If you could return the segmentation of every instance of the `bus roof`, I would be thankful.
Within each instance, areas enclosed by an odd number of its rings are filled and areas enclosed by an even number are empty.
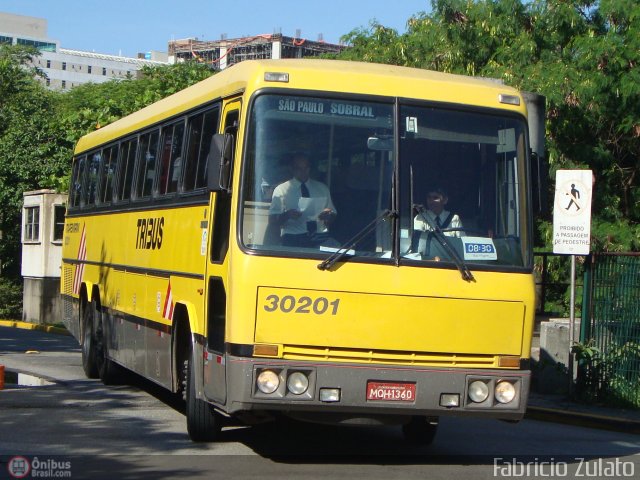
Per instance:
[[[498,108],[518,112],[526,116],[525,104],[518,91],[495,80],[443,73],[420,69],[379,64],[330,60],[304,59],[288,59],[284,60],[248,60],[232,66],[194,85],[138,111],[81,138],[76,147],[77,154],[198,107],[212,101],[244,92],[251,93],[261,88],[270,87],[302,90],[408,98],[482,107]],[[264,72],[289,73],[288,83],[265,81]],[[520,97],[519,105],[500,103],[499,98],[500,94]]]

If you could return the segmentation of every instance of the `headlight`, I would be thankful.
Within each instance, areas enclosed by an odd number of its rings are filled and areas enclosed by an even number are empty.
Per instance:
[[[288,376],[287,387],[290,392],[296,395],[300,395],[306,392],[309,386],[309,381],[307,377],[303,373],[299,372],[295,372]]]
[[[505,381],[501,381],[496,384],[495,390],[495,397],[498,402],[505,404],[510,402],[514,399],[516,394],[516,390],[514,386],[511,382]]]
[[[479,380],[475,380],[469,385],[469,389],[468,393],[469,397],[473,402],[480,403],[484,402],[488,397],[489,393],[489,389],[486,383]]]
[[[257,386],[259,390],[263,393],[268,394],[272,394],[278,389],[280,382],[279,376],[275,372],[271,370],[264,370],[259,373],[256,382]]]

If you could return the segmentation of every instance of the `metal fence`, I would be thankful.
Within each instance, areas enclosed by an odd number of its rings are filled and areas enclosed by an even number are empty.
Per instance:
[[[578,384],[584,394],[592,399],[603,401],[608,403],[640,408],[640,254],[592,254],[585,266],[585,283],[582,320],[581,343],[576,352],[579,365]]]
[[[562,316],[563,305],[563,297],[567,296],[567,292],[570,285],[570,281],[568,273],[569,263],[569,256],[565,255],[555,254],[551,252],[534,252],[534,258],[535,260],[534,271],[536,279],[536,315],[547,316]],[[581,288],[582,284],[578,281],[577,286]],[[563,272],[561,274],[555,273],[559,271]],[[562,281],[557,279],[562,277]]]

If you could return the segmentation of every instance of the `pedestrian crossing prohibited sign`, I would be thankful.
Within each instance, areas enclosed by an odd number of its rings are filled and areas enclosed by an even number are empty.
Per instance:
[[[556,175],[556,184],[554,204],[553,252],[561,254],[586,255],[590,253],[590,230],[592,190],[593,178],[591,170],[557,170]]]

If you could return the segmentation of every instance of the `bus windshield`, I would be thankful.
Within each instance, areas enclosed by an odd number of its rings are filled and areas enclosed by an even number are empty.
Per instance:
[[[527,146],[525,121],[521,118],[494,112],[454,109],[418,103],[400,103],[397,113],[394,98],[387,102],[274,94],[263,94],[255,98],[249,118],[242,192],[241,240],[245,249],[295,256],[325,257],[341,249],[347,257],[360,260],[393,261],[414,265],[458,266],[462,263],[476,269],[515,267],[528,267],[531,263],[525,170]]]

